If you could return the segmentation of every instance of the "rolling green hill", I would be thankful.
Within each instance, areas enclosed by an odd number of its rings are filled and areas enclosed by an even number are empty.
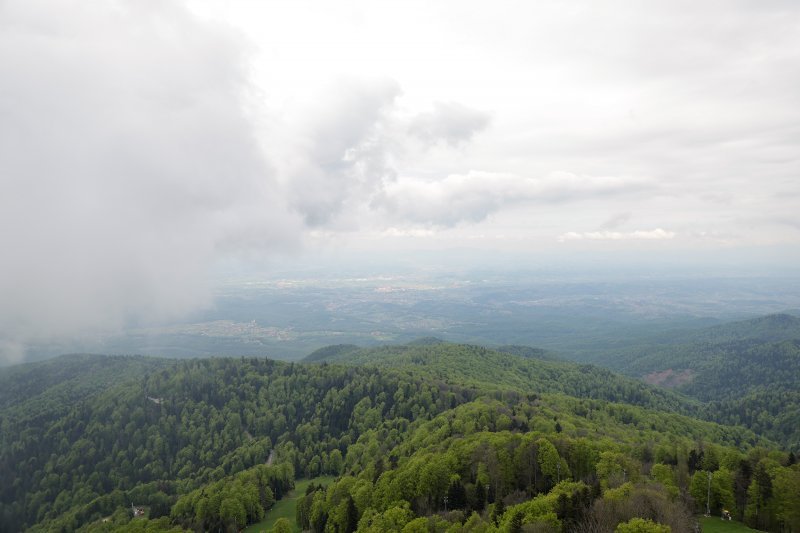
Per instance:
[[[778,313],[750,319],[723,324],[692,332],[684,339],[693,342],[718,343],[745,340],[768,342],[778,342],[787,340],[800,339],[800,317],[785,313]]]
[[[290,526],[317,531],[514,531],[521,527],[544,531],[579,530],[603,520],[610,529],[637,516],[672,526],[674,532],[691,531],[700,496],[705,495],[707,472],[713,473],[713,508],[727,507],[754,526],[796,527],[800,472],[789,454],[744,428],[719,425],[674,412],[699,408],[679,396],[591,366],[527,358],[468,345],[420,343],[374,349],[335,348],[318,353],[313,364],[282,363],[262,358],[169,360],[88,356],[58,358],[45,364],[9,368],[1,377],[29,387],[16,402],[9,392],[0,411],[0,466],[5,482],[0,485],[0,531],[124,531],[237,530],[264,519],[272,505],[291,493],[295,479],[330,475],[337,479],[325,488],[312,484],[297,500]],[[131,517],[131,503],[144,509],[144,517]],[[24,415],[32,401],[39,407],[36,416]],[[65,396],[66,389],[90,392]]]
[[[800,340],[800,318],[786,313],[770,315],[698,329],[678,329],[635,339],[631,344],[621,339],[617,346],[610,349],[604,346],[581,354],[582,359],[626,374],[638,376],[672,367],[683,368],[713,356],[718,349],[723,350],[727,346],[752,346],[760,344],[773,344],[794,340]]]
[[[6,416],[22,419],[34,419],[39,416],[49,416],[67,411],[70,406],[90,399],[113,387],[138,380],[146,373],[171,366],[174,362],[169,360],[136,356],[105,356],[82,354],[74,354],[40,362],[0,368],[0,411]],[[0,444],[9,436],[3,432],[0,436]]]
[[[441,342],[362,348],[351,345],[339,345],[318,350],[304,360],[308,362],[331,362],[399,369],[430,379],[463,384],[478,388],[559,393],[580,397],[604,399],[698,416],[711,421],[745,426],[800,453],[800,341],[762,342],[754,338],[776,338],[793,334],[795,324],[800,320],[789,315],[773,315],[739,323],[744,329],[734,341],[735,326],[726,325],[697,332],[695,338],[724,340],[716,344],[707,343],[654,345],[647,350],[642,349],[637,359],[628,353],[626,361],[628,373],[660,387],[649,387],[639,380],[623,377],[600,367],[563,361],[527,357],[532,354],[548,356],[546,352],[520,346],[503,352],[472,345],[460,345]]]
[[[776,314],[687,332],[675,332],[654,337],[648,344],[622,350],[612,356],[606,353],[600,360],[602,364],[653,384],[669,388],[705,403],[701,416],[721,422],[744,425],[796,451],[800,451],[800,318],[787,314]]]
[[[648,386],[636,380],[617,375],[608,370],[590,365],[580,365],[575,363],[534,359],[491,350],[480,346],[440,343],[429,345],[398,345],[359,349],[331,350],[328,357],[318,357],[319,351],[314,354],[314,361],[402,370],[424,378],[489,390],[513,390],[526,393],[561,393],[578,397],[594,398],[686,413],[693,412],[698,406],[689,400],[665,390]]]

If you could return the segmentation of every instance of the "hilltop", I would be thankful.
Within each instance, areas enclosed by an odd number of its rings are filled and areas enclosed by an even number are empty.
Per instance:
[[[420,344],[416,343],[356,349],[352,347],[333,347],[314,352],[306,361],[317,363],[324,362],[401,370],[428,379],[464,385],[487,390],[512,390],[524,393],[560,393],[579,397],[594,398],[672,410],[684,413],[691,413],[697,406],[687,399],[665,390],[649,386],[637,380],[618,375],[606,369],[563,361],[541,360],[493,350],[480,346],[440,342],[433,344]]]

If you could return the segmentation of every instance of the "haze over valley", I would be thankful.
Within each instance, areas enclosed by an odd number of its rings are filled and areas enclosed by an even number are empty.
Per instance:
[[[211,306],[175,322],[140,327],[31,348],[29,357],[38,358],[73,352],[140,354],[174,357],[226,355],[264,355],[279,359],[298,359],[325,345],[347,343],[369,345],[406,342],[431,335],[448,341],[489,345],[520,344],[545,348],[572,360],[590,360],[599,352],[666,331],[696,329],[724,322],[800,310],[800,284],[795,277],[707,279],[687,279],[610,277],[605,280],[519,271],[458,273],[448,270],[413,272],[341,278],[330,272],[306,273],[304,277],[262,276],[230,281],[219,289]]]

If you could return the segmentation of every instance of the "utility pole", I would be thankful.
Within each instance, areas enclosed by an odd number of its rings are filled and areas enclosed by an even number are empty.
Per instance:
[[[710,516],[710,484],[712,476],[710,470],[707,474],[708,483],[707,488],[707,500],[706,517]]]
[[[447,513],[448,496],[444,496],[443,501],[444,499],[445,513]]]

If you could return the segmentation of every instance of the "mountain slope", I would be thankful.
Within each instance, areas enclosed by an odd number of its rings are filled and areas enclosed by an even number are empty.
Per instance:
[[[405,345],[328,351],[329,357],[317,357],[316,362],[322,361],[400,369],[422,377],[484,389],[503,389],[529,393],[562,393],[577,397],[602,399],[701,416],[708,420],[731,424],[741,424],[794,450],[800,450],[800,340],[761,344],[751,339],[717,344],[670,345],[653,348],[653,354],[638,363],[641,368],[660,368],[642,377],[657,386],[672,378],[676,395],[661,387],[652,387],[602,368],[566,362],[529,359],[476,346],[444,343],[429,346]]]
[[[52,393],[55,387],[73,391],[76,395],[99,391],[123,380],[134,378],[145,371],[170,365],[168,360],[138,356],[107,356],[87,354],[71,354],[44,361],[8,367],[0,367],[0,408],[31,399],[45,392]]]
[[[716,343],[744,340],[749,340],[767,342],[777,342],[795,339],[800,339],[800,317],[785,313],[777,313],[760,317],[713,326],[699,331],[695,331],[684,337],[684,341]]]
[[[24,416],[25,401],[0,409],[0,470],[5,474],[0,489],[0,531],[20,531],[42,522],[44,530],[74,529],[79,525],[114,512],[120,501],[150,507],[150,518],[168,515],[176,496],[269,461],[273,451],[299,473],[315,474],[341,468],[342,454],[359,436],[363,426],[372,427],[415,416],[426,417],[474,398],[476,392],[445,387],[423,387],[418,380],[371,368],[298,365],[262,359],[216,359],[169,361],[93,395],[80,398],[67,397],[62,404],[46,401],[36,417]],[[369,424],[352,416],[356,405],[365,398],[383,398],[381,413]],[[82,376],[102,363],[103,358],[65,359],[64,364]],[[40,368],[27,365],[12,372],[19,381],[34,380]],[[218,529],[215,521],[202,521],[202,529]],[[44,389],[36,397],[50,398],[51,389]],[[426,390],[425,396],[404,392]],[[111,367],[118,363],[117,358],[107,358]],[[281,491],[274,487],[275,497],[281,497]]]
[[[0,368],[0,420],[10,418],[21,420],[63,413],[76,403],[87,401],[116,386],[138,380],[146,373],[170,367],[175,361],[137,356],[105,356],[82,354],[72,354],[41,362],[31,363],[10,367]],[[10,437],[3,431],[0,435],[0,446]]]
[[[776,314],[715,326],[698,331],[674,332],[653,337],[650,343],[622,350],[610,356],[606,354],[601,358],[602,364],[653,384],[670,388],[706,403],[702,413],[706,418],[723,422],[743,424],[795,450],[800,450],[800,318],[789,314]]]
[[[352,365],[362,365],[403,370],[425,378],[491,390],[495,389],[514,390],[526,393],[561,393],[578,397],[595,398],[687,413],[693,412],[697,406],[690,401],[668,391],[646,385],[636,380],[624,377],[598,367],[558,361],[548,361],[522,357],[477,346],[445,343],[430,345],[397,345],[336,352],[329,357],[315,360]]]
[[[740,343],[751,345],[766,343],[778,343],[783,341],[800,339],[800,318],[789,314],[781,313],[699,329],[669,331],[637,339],[633,345],[620,340],[618,347],[612,349],[604,348],[582,354],[582,360],[597,364],[630,375],[640,376],[654,371],[659,371],[669,368],[685,368],[689,364],[709,357],[717,346],[733,345]]]

